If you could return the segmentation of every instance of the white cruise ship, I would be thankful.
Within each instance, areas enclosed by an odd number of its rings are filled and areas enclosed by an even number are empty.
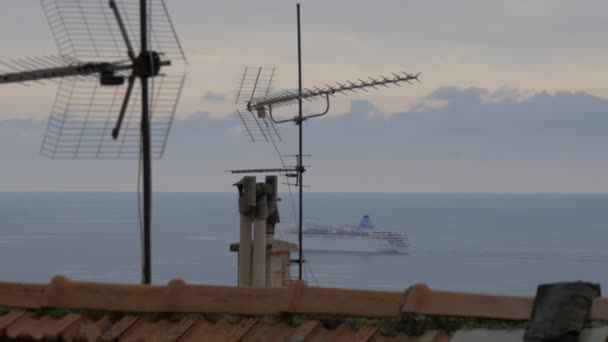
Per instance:
[[[376,252],[389,252],[404,253],[409,245],[407,236],[404,233],[385,231],[375,228],[371,221],[369,215],[364,215],[358,226],[346,225],[323,225],[309,222],[305,222],[303,226],[303,240],[304,250],[321,251]],[[298,229],[293,227],[278,229],[278,237],[296,244],[298,243]]]

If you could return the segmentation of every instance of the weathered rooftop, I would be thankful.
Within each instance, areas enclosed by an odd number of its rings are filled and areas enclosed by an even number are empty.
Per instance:
[[[433,290],[424,285],[415,285],[402,292],[388,292],[310,287],[298,282],[287,288],[263,289],[197,285],[189,285],[180,280],[171,281],[167,286],[153,286],[74,282],[62,277],[56,277],[48,284],[38,285],[34,284],[0,283],[0,340],[56,340],[79,341],[87,340],[156,341],[431,341],[522,341],[534,304],[534,298],[469,294]],[[580,341],[605,341],[608,336],[608,298],[595,298]]]

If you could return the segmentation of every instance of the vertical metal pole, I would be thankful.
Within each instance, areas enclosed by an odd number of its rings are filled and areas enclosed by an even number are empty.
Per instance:
[[[144,212],[143,217],[144,224],[143,233],[143,244],[144,254],[142,280],[142,284],[151,284],[151,201],[152,203],[151,194],[152,190],[151,185],[151,156],[150,133],[149,110],[149,100],[148,75],[146,71],[142,73],[141,81],[142,91],[142,108],[141,127],[143,154],[143,185],[144,199],[143,208]],[[147,36],[148,36],[147,23],[147,0],[140,0],[141,46],[141,55],[146,56],[148,51]]]
[[[297,2],[297,18],[298,52],[298,68],[299,90],[299,111],[297,123],[299,127],[299,143],[298,166],[299,200],[299,227],[298,231],[299,253],[298,263],[299,263],[298,279],[302,281],[303,261],[303,252],[302,248],[303,242],[303,176],[304,169],[303,164],[303,132],[302,93],[302,64],[301,51],[300,4]]]

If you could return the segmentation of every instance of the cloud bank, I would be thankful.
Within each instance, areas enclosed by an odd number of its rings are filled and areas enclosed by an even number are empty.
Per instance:
[[[462,89],[447,87],[438,89],[426,97],[409,111],[382,115],[377,113],[373,104],[362,101],[352,102],[351,114],[313,123],[309,134],[315,137],[314,142],[325,147],[317,146],[319,158],[325,155],[359,158],[410,160],[447,160],[452,159],[469,160],[538,159],[604,159],[608,141],[606,134],[608,127],[608,116],[605,111],[608,106],[608,101],[583,93],[560,92],[553,94],[543,92],[527,97],[513,90],[501,90],[494,92],[477,88]]]
[[[486,89],[445,87],[437,89],[407,111],[394,113],[381,113],[372,102],[360,100],[351,101],[351,112],[344,115],[332,115],[307,122],[305,130],[306,149],[313,154],[315,159],[380,160],[461,160],[584,159],[605,159],[608,148],[608,100],[592,96],[582,92],[568,92],[525,94],[508,88],[492,92]],[[244,145],[247,141],[246,133],[238,130],[240,123],[234,118],[212,119],[205,113],[198,113],[185,120],[178,120],[172,134],[167,156],[185,158],[189,154],[196,159],[238,159],[257,154],[260,149],[273,149],[269,144],[259,143]],[[286,151],[295,149],[296,130],[293,124],[279,125],[284,142],[282,146]],[[213,149],[204,149],[212,143]]]
[[[312,155],[308,179],[321,185],[314,191],[478,191],[482,190],[501,191],[515,188],[523,191],[564,192],[608,191],[608,186],[601,175],[608,171],[608,116],[605,112],[608,101],[582,92],[567,92],[526,94],[512,89],[493,91],[477,88],[444,87],[433,91],[406,112],[382,113],[371,101],[351,101],[351,111],[342,115],[331,115],[305,123],[305,152]],[[229,191],[233,177],[225,173],[226,169],[275,166],[280,166],[273,147],[270,143],[251,143],[236,117],[215,118],[206,113],[196,113],[185,119],[175,119],[165,157],[156,163],[162,189],[166,191]],[[111,189],[131,188],[136,162],[90,161],[54,161],[39,157],[39,144],[45,128],[45,122],[26,120],[0,120],[0,157],[6,166],[4,179],[0,181],[0,189],[35,189],[50,182],[62,189],[87,188],[86,176],[106,177],[117,186]],[[283,154],[294,154],[297,135],[295,125],[287,124],[279,126],[284,141],[277,145]],[[416,179],[416,186],[395,186],[394,179],[408,174]],[[534,187],[540,180],[546,183],[541,189]],[[358,182],[363,185],[353,188],[352,184]]]

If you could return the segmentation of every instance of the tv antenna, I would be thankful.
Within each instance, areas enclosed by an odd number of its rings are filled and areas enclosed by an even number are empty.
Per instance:
[[[393,85],[400,86],[404,83],[412,84],[414,80],[421,83],[419,79],[420,73],[414,74],[403,72],[399,74],[394,73],[389,76],[370,77],[366,80],[347,81],[333,85],[325,85],[321,87],[303,88],[302,83],[302,62],[300,4],[297,2],[297,35],[298,57],[298,91],[285,91],[273,94],[259,95],[255,92],[246,102],[245,109],[238,112],[246,131],[257,131],[255,126],[260,122],[268,122],[272,124],[278,124],[292,122],[298,126],[298,145],[297,164],[295,168],[235,170],[230,171],[234,173],[245,173],[286,172],[295,171],[299,190],[298,240],[299,250],[299,257],[295,261],[299,266],[298,279],[302,280],[302,269],[304,261],[302,245],[303,239],[302,235],[303,217],[303,174],[306,170],[303,161],[303,123],[307,120],[326,115],[330,109],[331,98],[338,94],[356,93],[360,91],[368,92],[370,88],[378,91],[381,87],[388,88]],[[326,106],[324,112],[303,116],[303,101],[311,101],[325,98]],[[278,119],[273,116],[273,108],[298,104],[298,114],[292,118],[284,119]],[[245,110],[250,114],[254,119],[242,120]],[[257,141],[253,135],[249,133],[253,141]]]
[[[174,60],[187,61],[163,0],[40,0],[59,51],[59,56],[23,58],[0,63],[0,84],[11,83],[54,81],[60,84],[41,147],[41,155],[54,159],[140,159],[143,170],[142,284],[151,284],[151,274],[152,158],[160,158],[163,154],[184,81],[184,76],[167,76],[159,72]],[[138,54],[133,48],[139,45]]]

